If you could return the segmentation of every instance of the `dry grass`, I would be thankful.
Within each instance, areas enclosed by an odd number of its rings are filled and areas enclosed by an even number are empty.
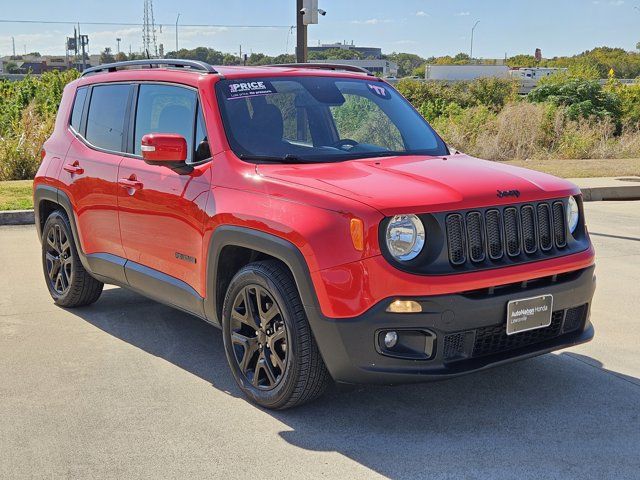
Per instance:
[[[553,159],[531,160],[517,160],[504,162],[508,164],[540,171],[564,178],[616,177],[627,176],[640,176],[640,158],[634,158],[632,159],[591,159],[583,160],[567,159],[561,160]]]
[[[17,181],[0,181],[0,210],[14,210],[33,209],[32,186],[33,182],[30,180],[21,180]]]

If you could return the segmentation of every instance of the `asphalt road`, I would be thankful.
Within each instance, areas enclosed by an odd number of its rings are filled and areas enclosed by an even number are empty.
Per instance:
[[[597,329],[595,341],[582,347],[442,383],[395,387],[336,387],[319,401],[296,410],[274,413],[255,408],[241,397],[226,366],[220,332],[201,321],[118,288],[109,288],[93,307],[70,311],[53,306],[42,279],[38,241],[33,227],[0,227],[0,478],[345,478],[588,479],[640,479],[640,324],[637,312],[640,295],[640,202],[588,204],[588,222],[598,253],[598,288],[592,317]]]

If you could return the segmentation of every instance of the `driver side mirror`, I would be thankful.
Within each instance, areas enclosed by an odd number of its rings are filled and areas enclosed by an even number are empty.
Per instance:
[[[143,136],[141,142],[141,150],[144,161],[149,164],[154,165],[166,166],[180,173],[188,173],[194,169],[186,164],[187,154],[187,140],[182,136],[177,134],[157,133],[151,133]]]

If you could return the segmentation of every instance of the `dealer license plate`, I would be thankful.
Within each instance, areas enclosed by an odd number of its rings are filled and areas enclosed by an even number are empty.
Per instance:
[[[553,295],[544,295],[536,297],[511,301],[508,303],[507,314],[507,324],[506,331],[507,335],[512,335],[523,332],[551,326],[553,306]]]

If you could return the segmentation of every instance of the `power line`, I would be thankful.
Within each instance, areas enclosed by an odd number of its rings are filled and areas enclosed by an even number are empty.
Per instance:
[[[18,20],[0,19],[0,23],[36,24],[76,25],[79,23],[86,26],[129,26],[142,27],[143,23],[125,22],[88,22],[66,21],[38,20]],[[289,25],[248,25],[226,24],[180,24],[181,27],[214,28],[276,28],[285,29],[296,28],[295,26]],[[168,27],[173,25],[173,23],[156,23],[156,26]]]

